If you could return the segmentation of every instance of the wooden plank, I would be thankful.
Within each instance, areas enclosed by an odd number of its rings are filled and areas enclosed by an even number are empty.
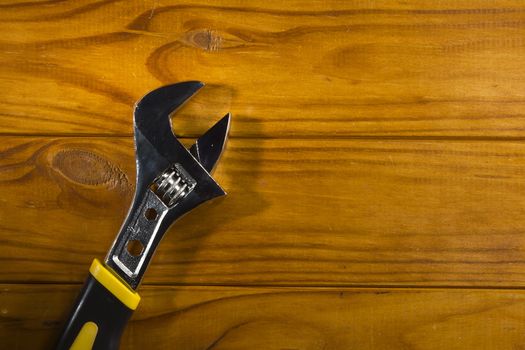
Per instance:
[[[231,130],[234,136],[276,137],[299,136],[429,136],[524,137],[525,83],[523,78],[525,5],[522,1],[375,1],[207,1],[85,1],[45,2],[34,1],[1,5],[0,30],[7,34],[0,42],[0,133],[25,134],[131,134],[131,109],[135,100],[148,91],[162,84],[191,79],[203,79],[210,85],[177,118],[180,134],[196,136],[201,130],[200,121],[209,121],[230,110],[236,118]]]
[[[229,193],[228,197],[197,210],[181,220],[166,236],[146,277],[145,283],[184,284],[361,285],[482,286],[525,286],[524,234],[525,220],[525,145],[520,142],[480,142],[317,140],[252,140],[232,139],[215,176]],[[0,281],[27,282],[81,282],[93,257],[103,258],[122,221],[132,194],[134,179],[133,145],[129,138],[87,138],[3,137],[0,147],[0,257]]]
[[[122,349],[309,349],[484,349],[504,350],[518,349],[525,341],[525,295],[524,291],[482,290],[414,290],[376,289],[238,288],[196,287],[176,288],[157,286],[143,288],[141,292],[143,299],[123,337]],[[0,294],[0,343],[7,349],[51,349],[60,331],[60,326],[79,286],[45,285],[3,285]]]

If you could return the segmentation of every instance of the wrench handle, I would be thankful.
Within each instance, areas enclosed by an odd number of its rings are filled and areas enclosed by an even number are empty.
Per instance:
[[[123,331],[133,312],[139,304],[140,297],[135,291],[131,289],[104,265],[95,259],[91,266],[89,275],[79,296],[76,301],[56,348],[58,350],[118,350]]]

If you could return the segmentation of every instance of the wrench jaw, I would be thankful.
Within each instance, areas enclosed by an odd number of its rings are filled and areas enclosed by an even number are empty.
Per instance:
[[[203,87],[204,83],[197,81],[190,81],[161,87],[148,93],[136,103],[134,111],[134,130],[137,173],[137,186],[136,193],[141,192],[144,188],[138,186],[147,186],[178,157],[185,158],[186,149],[177,139],[172,131],[170,114],[182,106],[196,93]]]
[[[207,170],[177,139],[172,132],[169,114],[192,96],[203,84],[199,82],[187,82],[164,87],[151,92],[138,102],[135,109],[135,142],[137,177],[135,194],[131,207],[116,239],[105,260],[106,264],[133,289],[138,288],[146,269],[157,247],[168,228],[177,220],[190,211],[201,204],[212,199],[226,194],[211,176]],[[226,135],[223,135],[223,140],[217,140],[217,144],[224,146]],[[131,243],[140,249],[133,251],[130,248]]]
[[[206,169],[208,173],[212,174],[214,169],[220,158],[226,146],[230,125],[231,115],[229,112],[213,126],[202,135],[189,149],[190,152],[199,163]]]
[[[174,151],[163,147],[164,142],[173,137],[169,115],[179,108],[204,86],[204,83],[197,81],[188,81],[180,83],[164,86],[150,92],[143,97],[135,104],[134,117],[134,121],[135,131],[140,130],[143,135],[150,140],[153,146],[159,150],[166,150],[168,154]]]

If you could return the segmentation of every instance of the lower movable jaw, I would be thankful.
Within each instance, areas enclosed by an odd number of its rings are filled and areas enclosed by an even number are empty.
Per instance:
[[[188,150],[180,143],[172,132],[170,114],[198,91],[205,84],[193,81],[162,87],[147,94],[135,105],[134,120],[137,178],[135,195],[127,216],[104,262],[94,261],[90,269],[90,273],[58,344],[57,349],[94,349],[99,350],[118,349],[120,337],[126,324],[141,298],[135,291],[139,285],[158,245],[169,227],[179,218],[204,202],[226,194],[210,175],[224,150],[229,129],[230,115],[225,116],[197,140]]]

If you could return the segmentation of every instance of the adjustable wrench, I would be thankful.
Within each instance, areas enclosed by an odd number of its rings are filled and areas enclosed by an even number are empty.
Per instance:
[[[161,87],[149,93],[136,103],[134,111],[134,135],[137,176],[135,194],[128,214],[104,262],[95,259],[90,267],[88,277],[71,313],[57,345],[57,349],[90,350],[114,350],[119,348],[120,340],[124,328],[140,301],[140,296],[136,291],[155,251],[166,231],[177,219],[204,202],[226,194],[210,175],[218,161],[226,144],[230,121],[230,113],[225,116],[205,133],[187,150],[173,134],[169,115],[200,89],[204,84],[195,80]]]

